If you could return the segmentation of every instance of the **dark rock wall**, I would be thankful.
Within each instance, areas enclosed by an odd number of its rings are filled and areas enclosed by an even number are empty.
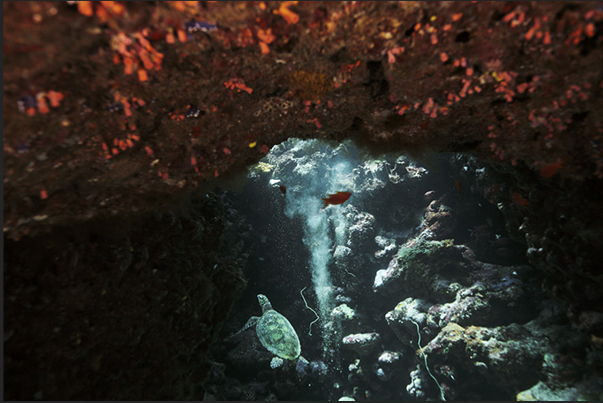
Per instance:
[[[236,248],[224,242],[228,216],[220,200],[212,195],[193,200],[190,213],[184,216],[169,211],[123,222],[115,220],[73,228],[55,228],[51,235],[6,242],[4,326],[5,399],[28,400],[141,400],[202,399],[202,385],[208,369],[205,359],[207,351],[227,317],[234,300],[246,284],[240,268],[242,256],[237,257]]]

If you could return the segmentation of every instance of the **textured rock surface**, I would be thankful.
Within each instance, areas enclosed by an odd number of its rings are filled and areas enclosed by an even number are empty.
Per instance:
[[[194,202],[196,212],[184,218],[170,212],[154,215],[138,222],[130,221],[126,230],[123,222],[109,221],[94,228],[79,227],[76,236],[70,231],[56,229],[51,238],[38,237],[5,244],[5,341],[4,346],[5,398],[21,400],[170,399],[199,399],[203,397],[202,383],[209,369],[204,360],[210,345],[220,330],[236,297],[245,286],[239,258],[232,254],[237,248],[228,243],[227,226],[238,227],[224,217],[224,205],[213,195]]]
[[[601,392],[601,386],[597,381],[591,381],[589,382],[583,382],[577,387],[572,387],[554,390],[549,387],[543,382],[539,382],[531,388],[516,394],[517,401],[580,401],[601,400],[603,396]]]
[[[7,2],[3,5],[7,23],[5,79],[5,232],[14,239],[50,224],[144,210],[170,200],[172,196],[258,161],[271,146],[290,136],[340,139],[352,136],[366,146],[386,151],[474,151],[483,157],[535,171],[546,166],[545,177],[556,168],[548,165],[563,161],[559,174],[573,179],[603,176],[600,144],[601,118],[600,76],[596,66],[602,57],[598,24],[603,15],[594,3],[494,3],[446,2],[374,3],[310,2],[288,6],[254,3],[129,3],[111,12],[96,2],[91,15],[82,15],[73,4]],[[19,111],[18,102],[23,96],[40,97],[52,90],[64,95],[57,107],[34,108],[34,116]],[[185,33],[189,19],[216,25],[218,29]],[[146,82],[124,66],[128,57],[148,72]],[[144,53],[161,58],[147,67]],[[298,19],[282,18],[291,11]]]
[[[380,335],[377,333],[364,333],[362,334],[352,334],[345,336],[342,340],[342,344],[347,347],[353,350],[362,357],[367,355],[377,348],[380,343]]]
[[[540,374],[536,369],[541,366],[545,353],[555,348],[557,343],[570,343],[574,349],[584,341],[566,328],[555,326],[544,328],[533,322],[523,326],[514,324],[502,327],[490,328],[471,326],[465,328],[452,322],[444,327],[440,333],[424,348],[431,366],[437,368],[444,364],[455,369],[455,384],[462,390],[481,383],[488,385],[506,394],[513,394],[538,382]]]

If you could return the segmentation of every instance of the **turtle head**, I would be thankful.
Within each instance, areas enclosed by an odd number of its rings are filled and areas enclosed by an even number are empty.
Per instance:
[[[258,294],[257,296],[258,300],[259,303],[262,308],[263,312],[264,312],[272,308],[271,304],[266,296],[262,294]]]

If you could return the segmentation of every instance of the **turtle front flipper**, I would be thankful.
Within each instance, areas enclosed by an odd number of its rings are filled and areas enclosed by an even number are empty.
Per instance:
[[[227,340],[232,338],[247,330],[252,327],[256,325],[260,318],[256,316],[252,316],[241,329],[227,338]]]

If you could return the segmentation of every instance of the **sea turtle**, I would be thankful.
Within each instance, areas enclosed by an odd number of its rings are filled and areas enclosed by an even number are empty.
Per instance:
[[[255,325],[257,335],[262,345],[269,351],[275,355],[270,364],[271,368],[276,368],[283,364],[283,359],[294,360],[301,356],[301,348],[299,338],[295,330],[287,318],[273,309],[271,304],[266,296],[258,293],[257,298],[263,312],[261,317],[255,316],[251,317],[244,326],[237,334],[250,328]]]

